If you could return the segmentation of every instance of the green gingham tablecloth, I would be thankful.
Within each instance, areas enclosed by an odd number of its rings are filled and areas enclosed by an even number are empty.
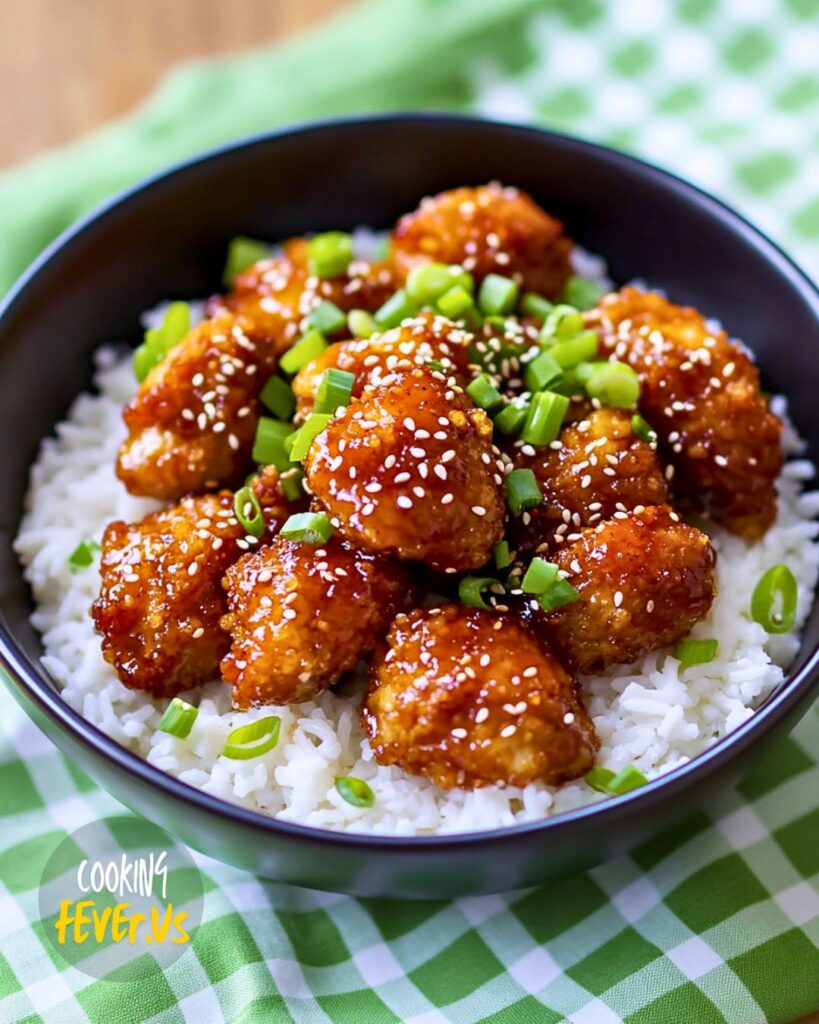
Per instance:
[[[44,738],[3,694],[0,698],[0,1022],[202,1024],[294,1021],[533,1024],[568,1020],[577,1024],[747,1024],[790,1021],[819,1007],[819,708],[735,791],[725,793],[717,811],[699,814],[628,856],[539,890],[441,903],[410,903],[322,894],[262,881],[197,854],[205,882],[204,920],[191,950],[154,980],[136,985],[97,981],[52,959],[38,921],[37,885],[45,861],[61,837],[88,821],[123,811]],[[0,179],[0,283],[6,285],[53,235],[94,202],[142,174],[211,143],[287,121],[367,109],[450,107],[539,122],[632,150],[683,174],[729,200],[770,232],[815,275],[819,260],[819,0],[635,0],[535,3],[530,0],[381,0],[283,48],[182,68],[134,117]]]

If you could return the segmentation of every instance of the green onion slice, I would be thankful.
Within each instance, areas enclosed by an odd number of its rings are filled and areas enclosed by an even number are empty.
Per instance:
[[[569,405],[569,398],[554,392],[544,391],[533,396],[522,432],[522,438],[525,442],[538,446],[546,446],[557,438],[561,429],[564,416]]]
[[[549,612],[580,599],[580,593],[566,580],[558,575],[548,587],[538,597],[538,601],[541,607],[545,612]]]
[[[331,231],[315,235],[308,243],[308,264],[310,273],[322,278],[329,278],[344,274],[353,257],[352,237],[347,233],[336,231]]]
[[[483,599],[482,592],[500,585],[498,580],[492,577],[465,577],[459,583],[458,591],[459,599],[462,604],[486,610],[492,609]]]
[[[280,420],[285,421],[291,419],[295,406],[295,397],[289,384],[281,377],[275,375],[270,377],[264,386],[260,394],[261,402]]]
[[[348,405],[356,378],[354,373],[331,367],[325,371],[318,389],[314,409],[317,414],[332,414],[340,407]]]
[[[280,472],[285,470],[291,463],[285,445],[285,439],[292,431],[291,424],[263,416],[258,421],[252,452],[252,459],[260,465],[274,465]]]
[[[179,343],[190,330],[190,308],[186,302],[174,302],[169,305],[160,326],[146,331],[142,345],[135,350],[133,360],[135,374],[141,384],[152,368],[160,363],[175,345]]]
[[[322,413],[312,413],[295,435],[290,451],[290,460],[294,462],[302,462],[306,457],[313,441],[326,427],[332,418],[332,414]]]
[[[518,516],[528,509],[539,505],[542,500],[542,495],[536,478],[532,470],[527,468],[520,468],[512,471],[506,478],[507,490],[507,504],[512,514]]]
[[[646,443],[651,444],[657,442],[657,434],[646,420],[640,414],[636,414],[632,417],[631,424],[632,432],[638,438]]]
[[[374,318],[368,311],[360,309],[352,309],[347,317],[347,323],[348,329],[353,338],[369,338],[379,329]]]
[[[648,781],[647,777],[633,765],[628,765],[617,773],[602,767],[596,767],[586,774],[584,778],[587,784],[593,789],[607,795],[620,795],[645,785]]]
[[[234,500],[234,512],[240,524],[247,534],[259,538],[264,532],[265,522],[263,512],[257,496],[250,487],[246,486],[235,493]]]
[[[229,242],[226,262],[223,274],[223,281],[226,287],[232,287],[237,276],[250,266],[268,257],[270,249],[268,245],[261,241],[244,236],[236,236]]]
[[[474,288],[474,278],[459,265],[449,265],[437,262],[425,262],[411,269],[406,282],[406,292],[409,298],[419,306],[433,304],[442,296],[455,287],[465,290],[470,296]]]
[[[495,274],[488,274],[483,280],[480,287],[477,300],[480,311],[486,315],[504,315],[512,312],[517,304],[519,293],[519,285],[510,278]]]
[[[462,286],[456,285],[441,296],[437,302],[437,308],[442,314],[450,319],[455,320],[463,316],[469,311],[476,313],[474,309],[474,300],[472,294]]]
[[[339,307],[329,300],[324,300],[310,312],[307,318],[307,323],[310,328],[316,330],[325,335],[331,335],[344,329],[347,322],[346,315]]]
[[[466,391],[478,407],[490,412],[496,409],[503,404],[503,397],[486,374],[480,374],[467,386]]]
[[[509,567],[512,563],[512,557],[509,545],[507,541],[503,540],[495,544],[493,550],[493,557],[495,566],[499,570]]]
[[[355,807],[372,807],[375,801],[375,796],[370,786],[363,780],[353,777],[336,777],[335,782],[335,788],[344,800]]]
[[[751,617],[769,633],[774,634],[786,633],[793,628],[796,620],[798,597],[798,588],[796,580],[790,569],[784,565],[777,565],[766,571],[755,586],[751,600]]]
[[[541,391],[550,387],[559,382],[562,376],[562,368],[549,350],[543,350],[525,365],[524,378],[527,389],[532,392]]]
[[[705,664],[714,660],[718,649],[718,641],[714,639],[697,640],[688,638],[678,643],[674,649],[673,656],[680,661],[680,669],[683,670],[694,665]]]
[[[585,388],[590,398],[598,400],[604,405],[622,408],[629,408],[635,405],[640,395],[640,384],[637,375],[631,366],[622,362],[610,361],[597,364],[585,383]]]
[[[312,329],[307,333],[287,351],[281,356],[279,366],[287,374],[294,375],[304,366],[325,351],[328,346],[322,334]]]
[[[540,334],[541,340],[548,342],[567,340],[579,334],[583,329],[583,316],[575,307],[565,304],[559,304],[554,306],[547,316]]]
[[[494,416],[494,425],[503,435],[510,435],[519,432],[525,422],[528,412],[528,405],[511,402]]]
[[[76,572],[91,565],[93,561],[95,553],[100,550],[100,545],[96,542],[92,540],[82,540],[72,552],[69,557],[68,561],[70,573]]]
[[[557,342],[548,349],[549,354],[561,368],[568,369],[593,358],[597,355],[598,347],[598,335],[593,331],[584,331],[567,340]]]
[[[281,529],[280,534],[284,539],[316,545],[328,541],[333,534],[333,527],[327,516],[322,513],[303,512],[291,515]]]
[[[594,307],[605,292],[605,290],[595,283],[578,276],[571,276],[564,287],[562,297],[564,301],[580,310],[588,310]]]
[[[531,316],[544,321],[552,311],[554,307],[552,303],[537,293],[529,292],[524,294],[520,303],[520,310],[521,314]]]
[[[235,760],[249,760],[260,756],[275,748],[279,740],[281,720],[278,716],[267,716],[232,730],[227,737],[225,746],[222,752],[223,756]]]
[[[398,290],[374,313],[374,320],[380,329],[385,330],[398,326],[403,320],[414,316],[418,310],[417,305],[412,301],[404,290]]]
[[[158,730],[180,738],[186,738],[190,733],[199,712],[198,708],[192,706],[179,698],[173,698],[163,714],[157,726]]]
[[[531,561],[521,581],[521,589],[527,593],[539,595],[548,590],[558,576],[557,566],[540,557],[535,557]]]
[[[300,466],[293,465],[280,476],[280,483],[281,489],[285,497],[289,501],[295,501],[302,497],[304,493],[302,485],[302,481],[304,477],[304,473]]]

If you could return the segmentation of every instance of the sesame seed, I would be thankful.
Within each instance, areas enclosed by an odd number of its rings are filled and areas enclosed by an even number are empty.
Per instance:
[[[473,506],[471,510],[475,515],[481,517],[485,516],[487,510],[482,506]]]
[[[504,727],[500,732],[500,736],[503,738],[507,738],[512,736],[516,731],[516,727],[513,723]]]
[[[412,499],[405,495],[401,495],[397,498],[396,503],[400,508],[409,509],[413,507]]]
[[[619,590],[615,592],[613,599],[614,605],[617,609],[622,605],[623,601],[623,593]]]
[[[461,739],[467,737],[467,731],[463,728],[459,727],[451,730],[451,734],[454,738]]]
[[[450,503],[454,500],[454,496],[451,492],[446,494],[441,497],[441,504],[445,505]]]
[[[486,720],[489,716],[489,711],[487,707],[483,707],[478,710],[475,716],[475,720],[476,724],[480,724]]]

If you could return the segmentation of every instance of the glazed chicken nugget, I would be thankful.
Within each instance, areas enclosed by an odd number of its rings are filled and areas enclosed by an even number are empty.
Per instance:
[[[171,501],[187,493],[210,489],[223,484],[237,484],[247,472],[258,416],[258,394],[276,365],[276,356],[269,344],[252,338],[250,323],[229,314],[200,323],[148,374],[123,414],[129,432],[117,459],[117,474],[131,493]]]
[[[137,523],[113,522],[106,529],[102,542],[100,595],[91,609],[101,639],[104,656],[127,687],[148,691],[158,697],[168,696],[219,677],[219,662],[228,649],[228,638],[218,625],[226,606],[220,580],[225,570],[248,548],[245,533],[234,517],[232,492],[224,493],[187,498],[176,506],[148,515]]]
[[[212,298],[208,308],[211,314],[223,309],[240,315],[248,320],[255,336],[267,339],[279,354],[291,346],[307,328],[306,319],[310,312],[323,301],[331,301],[346,313],[355,307],[374,312],[390,297],[395,287],[391,269],[383,263],[352,260],[345,274],[323,279],[311,274],[308,259],[308,241],[303,238],[294,238],[285,243],[283,255],[258,262],[236,277],[232,291],[226,296]]]
[[[581,776],[593,766],[598,741],[593,726],[579,698],[575,682],[554,657],[514,616],[494,615],[478,609],[449,604],[442,608],[415,611],[398,617],[388,633],[386,649],[371,667],[371,683],[361,716],[378,763],[398,765],[411,774],[423,775],[444,788],[474,788],[494,784],[522,786],[539,779],[554,785]]]
[[[460,382],[468,375],[470,345],[474,339],[472,335],[444,317],[423,312],[415,318],[383,333],[377,333],[366,339],[354,339],[333,344],[320,355],[302,368],[293,383],[299,413],[304,417],[311,411],[322,379],[327,369],[333,367],[355,374],[352,396],[358,397],[366,383],[376,383],[385,375],[424,366],[434,361],[442,365],[447,376],[454,375]]]
[[[492,444],[492,423],[483,410],[473,408],[460,390],[446,382],[443,374],[424,367],[384,377],[378,385],[370,385],[313,441],[305,463],[308,487],[348,539],[368,550],[390,553],[402,559],[422,561],[433,568],[453,573],[483,566],[503,532],[505,514],[499,454]]]
[[[668,502],[668,491],[663,470],[656,453],[656,446],[634,435],[631,412],[611,407],[591,409],[587,406],[581,417],[565,426],[553,446],[537,447],[517,442],[510,448],[515,467],[531,468],[537,480],[543,497],[542,504],[510,520],[513,545],[519,554],[543,551],[564,542],[565,537],[584,527],[594,525],[610,518],[616,513]]]
[[[570,275],[571,240],[563,234],[563,225],[544,211],[523,191],[493,183],[485,186],[457,188],[423,200],[417,210],[401,218],[392,234],[391,257],[396,277],[403,281],[418,263],[432,260],[448,264],[459,264],[474,275],[479,283],[490,272],[513,278],[525,289],[552,298],[558,295]]]
[[[597,309],[588,313],[588,322],[601,336],[601,348],[632,364],[643,386],[639,407],[659,436],[663,451],[673,467],[672,488],[676,495],[738,535],[752,541],[762,536],[776,517],[775,482],[782,468],[781,421],[770,412],[766,399],[760,394],[758,371],[744,348],[730,341],[723,330],[712,329],[697,309],[677,306],[655,293],[628,288],[605,297]]]
[[[223,583],[227,593],[228,612],[221,622],[230,635],[230,650],[222,660],[222,676],[232,685],[234,705],[242,709],[261,704],[287,704],[308,701],[321,690],[334,684],[374,647],[398,610],[413,598],[409,577],[400,565],[385,557],[364,554],[335,536],[319,546],[276,538],[272,543],[240,559],[226,574]]]
[[[665,505],[627,513],[616,513],[614,518],[586,530],[559,547],[551,559],[579,593],[580,599],[546,614],[534,598],[526,602],[524,615],[566,663],[581,673],[599,672],[616,663],[629,663],[651,651],[677,642],[688,634],[695,623],[708,612],[715,596],[714,569],[715,556],[707,535],[681,522],[678,515]]]

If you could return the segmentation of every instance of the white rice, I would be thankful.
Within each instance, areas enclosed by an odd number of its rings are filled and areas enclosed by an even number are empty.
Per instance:
[[[329,829],[402,835],[477,831],[542,818],[602,799],[581,780],[556,789],[536,782],[522,789],[491,787],[472,792],[445,791],[424,780],[375,763],[357,716],[360,697],[325,694],[306,704],[241,712],[232,711],[228,686],[218,681],[183,696],[200,707],[190,736],[179,740],[155,729],[166,703],[126,688],[103,658],[88,610],[100,586],[96,565],[71,575],[67,560],[80,539],[100,539],[105,526],[114,519],[137,520],[158,504],[129,496],[114,474],[116,452],[125,434],[120,412],[136,388],[129,356],[108,349],[98,353],[97,394],[79,396],[54,438],[45,440],[32,474],[25,515],[15,544],[37,603],[32,621],[44,638],[44,664],[70,705],[110,736],[184,782],[226,800],[281,819]],[[629,667],[618,666],[602,676],[582,678],[588,706],[601,740],[599,763],[615,770],[633,763],[651,779],[686,762],[742,723],[776,689],[797,649],[799,631],[811,607],[819,566],[818,492],[803,493],[803,483],[814,475],[811,463],[797,457],[787,464],[780,481],[778,519],[762,541],[751,546],[719,529],[710,530],[716,551],[719,594],[709,615],[696,626],[692,636],[719,638],[716,660],[678,673],[678,662],[666,651],[655,652]],[[789,566],[799,583],[799,613],[793,633],[774,637],[748,618],[749,596],[762,572],[780,562]],[[227,734],[237,726],[272,713],[282,717],[281,739],[274,750],[251,761],[233,761],[220,756]],[[334,788],[335,777],[353,775],[368,781],[377,797],[373,808],[356,808],[345,802]],[[575,252],[575,271],[605,282],[605,263],[596,256]],[[799,454],[799,438],[788,428],[783,442],[789,455]],[[775,399],[774,410],[785,417],[784,399]]]

